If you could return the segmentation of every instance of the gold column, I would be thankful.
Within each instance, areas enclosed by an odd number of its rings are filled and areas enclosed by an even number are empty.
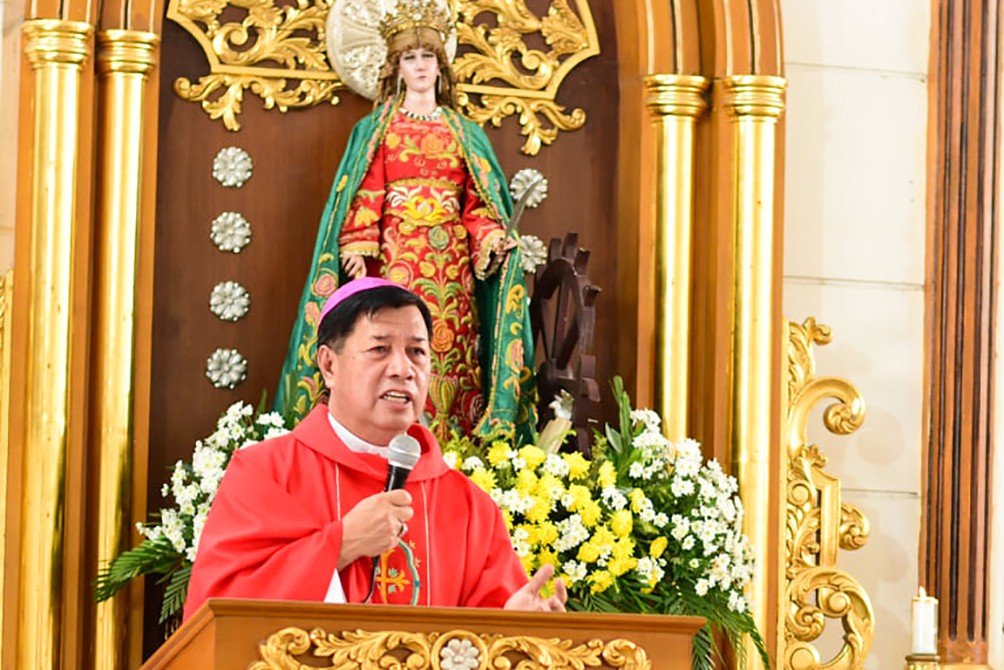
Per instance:
[[[79,123],[82,67],[90,54],[92,27],[83,21],[32,20],[23,24],[24,51],[34,75],[31,199],[28,233],[30,237],[26,350],[28,354],[24,391],[26,420],[23,475],[20,625],[17,668],[55,668],[60,661],[60,630],[63,601],[62,591],[64,506],[69,421],[71,314],[76,289],[73,280],[76,233]]]
[[[707,109],[704,93],[710,84],[704,77],[662,74],[646,76],[647,107],[653,114],[657,132],[656,242],[657,246],[656,273],[656,407],[662,416],[666,435],[674,440],[688,435],[689,387],[691,267],[693,211],[694,138],[696,121]]]
[[[7,510],[7,486],[11,479],[8,469],[9,465],[9,430],[11,371],[11,321],[13,294],[13,270],[0,275],[0,475],[4,484],[0,489],[0,592],[5,584],[5,569],[8,544],[6,520]],[[4,608],[0,605],[0,632],[4,631],[3,620]],[[3,638],[0,634],[0,658],[3,657]]]
[[[775,375],[780,366],[773,352],[780,336],[780,314],[775,314],[774,221],[776,123],[784,108],[785,79],[771,76],[739,75],[716,80],[722,92],[722,106],[732,120],[734,153],[732,213],[733,231],[733,307],[731,421],[731,452],[745,510],[745,531],[759,555],[761,568],[753,581],[750,594],[758,627],[767,634],[769,621],[768,608],[772,600],[766,559],[772,551],[770,506],[771,446],[780,437],[772,434],[772,426],[780,411]],[[747,655],[756,668],[760,661],[754,652]]]
[[[143,134],[145,84],[154,64],[158,39],[154,33],[125,30],[106,30],[97,34],[97,70],[99,78],[99,124],[95,288],[95,324],[92,347],[92,443],[98,455],[97,532],[97,562],[103,564],[122,551],[128,537],[133,447],[132,416],[136,282]],[[111,670],[127,666],[127,612],[126,593],[97,605],[94,644],[94,668]]]

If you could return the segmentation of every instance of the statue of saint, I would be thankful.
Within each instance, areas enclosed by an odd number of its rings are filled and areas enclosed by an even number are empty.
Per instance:
[[[314,360],[316,322],[324,301],[344,279],[366,275],[380,276],[403,285],[424,298],[434,318],[430,341],[432,373],[426,414],[430,429],[444,442],[452,430],[464,435],[503,436],[526,442],[534,437],[535,423],[532,338],[527,311],[527,295],[515,232],[507,228],[513,208],[503,172],[483,130],[456,111],[456,83],[446,49],[456,38],[452,13],[442,0],[401,0],[372,26],[387,51],[381,68],[369,67],[359,50],[350,53],[339,41],[360,44],[358,33],[381,6],[372,0],[337,0],[328,21],[329,56],[346,85],[376,101],[374,111],[355,124],[320,221],[313,259],[290,342],[276,399],[276,409],[302,417],[313,407],[323,388]]]

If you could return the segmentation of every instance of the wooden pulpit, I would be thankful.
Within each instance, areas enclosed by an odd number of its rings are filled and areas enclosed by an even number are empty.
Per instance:
[[[461,669],[512,667],[523,660],[528,663],[519,667],[573,667],[683,670],[690,668],[692,637],[704,623],[703,618],[623,614],[546,613],[507,612],[496,610],[363,605],[340,605],[279,601],[211,599],[141,667],[145,670],[276,670],[300,667],[332,669],[346,667],[379,668],[391,667]],[[494,663],[504,657],[511,665]]]

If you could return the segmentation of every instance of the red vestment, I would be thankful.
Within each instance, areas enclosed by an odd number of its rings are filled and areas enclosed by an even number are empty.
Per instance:
[[[381,456],[353,452],[334,434],[324,405],[314,409],[291,433],[236,451],[228,466],[201,536],[184,611],[186,620],[210,597],[323,601],[336,566],[342,539],[342,516],[364,498],[384,490],[388,464]],[[412,561],[400,546],[380,557],[380,573],[372,603],[412,603],[416,576],[419,582],[417,604],[435,606],[501,607],[528,579],[511,544],[501,512],[490,498],[463,474],[447,467],[433,434],[416,423],[408,432],[422,444],[422,453],[405,486],[413,498],[414,514],[404,538],[414,556]],[[371,586],[372,559],[364,556],[339,572],[347,602],[363,602]]]

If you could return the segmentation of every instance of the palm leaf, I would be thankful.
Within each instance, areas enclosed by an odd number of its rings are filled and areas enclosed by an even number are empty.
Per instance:
[[[162,537],[155,540],[147,539],[136,547],[120,555],[100,569],[94,584],[96,601],[101,602],[110,598],[127,586],[130,581],[137,576],[149,574],[167,574],[178,566],[182,558],[167,539]]]

